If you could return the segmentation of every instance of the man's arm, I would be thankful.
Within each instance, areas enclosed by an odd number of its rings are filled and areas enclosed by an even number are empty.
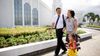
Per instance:
[[[52,23],[52,28],[56,27],[55,26],[55,23],[53,21]]]
[[[55,28],[55,15],[52,19],[52,28]]]

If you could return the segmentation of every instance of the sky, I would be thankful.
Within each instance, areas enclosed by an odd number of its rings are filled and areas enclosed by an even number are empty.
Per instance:
[[[64,10],[67,9],[82,8],[93,6],[100,6],[100,0],[62,0],[62,4],[64,5],[62,5]],[[47,4],[51,9],[52,7],[53,0],[42,0],[43,2]]]

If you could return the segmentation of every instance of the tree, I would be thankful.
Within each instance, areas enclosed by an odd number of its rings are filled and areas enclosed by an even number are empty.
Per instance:
[[[83,20],[83,22],[86,22],[86,18],[90,18],[89,17],[86,13],[86,15],[84,15]]]
[[[83,22],[86,22],[86,20],[87,19],[83,18]]]
[[[89,24],[93,24],[95,22],[95,18],[96,18],[94,13],[92,12],[86,14],[83,16],[88,18],[86,19],[89,20]],[[93,21],[93,22],[92,23],[92,21]]]
[[[97,15],[95,15],[96,20],[97,18],[97,22],[100,26],[100,17],[97,13]]]

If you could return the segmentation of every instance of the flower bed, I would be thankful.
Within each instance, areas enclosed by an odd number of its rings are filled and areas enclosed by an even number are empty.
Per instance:
[[[41,41],[53,39],[56,37],[55,34],[55,30],[48,27],[17,27],[15,28],[0,28],[0,48],[2,48],[10,46],[14,46],[28,43]],[[79,30],[78,29],[78,34],[82,34],[86,32],[85,31]],[[65,35],[67,33],[64,33],[64,37]]]

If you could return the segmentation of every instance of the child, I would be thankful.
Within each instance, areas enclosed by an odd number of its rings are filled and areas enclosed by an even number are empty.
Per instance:
[[[76,39],[74,34],[69,34],[68,39],[69,37],[69,41],[68,46],[69,46],[68,49],[68,53],[67,51],[68,56],[77,56],[77,52],[76,43]]]

